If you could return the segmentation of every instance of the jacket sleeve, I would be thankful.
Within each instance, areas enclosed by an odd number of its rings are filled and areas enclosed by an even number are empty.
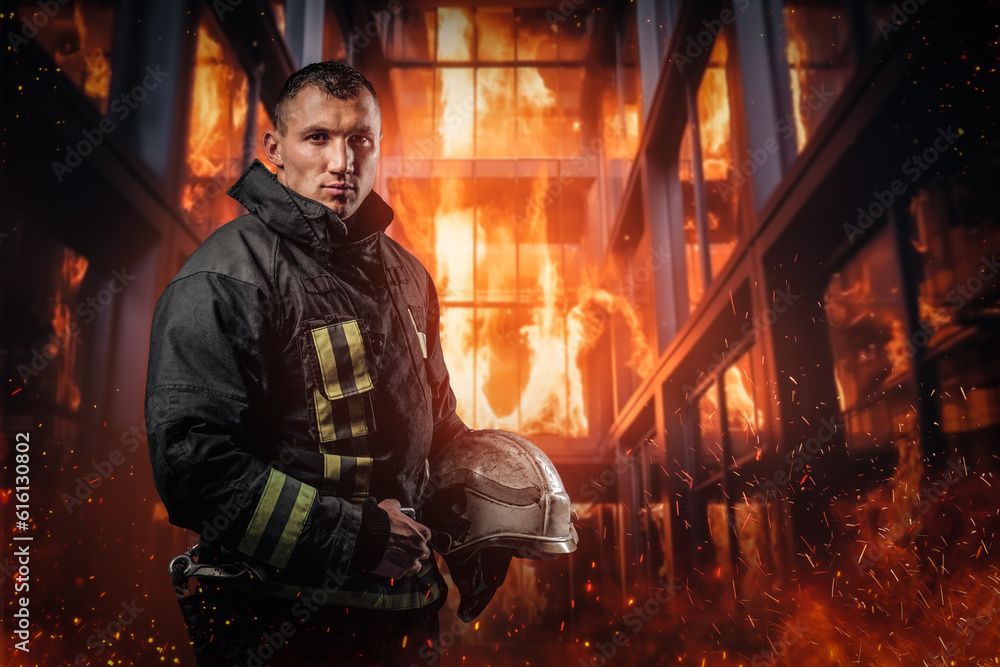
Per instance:
[[[362,509],[339,497],[318,495],[317,489],[283,473],[277,461],[265,462],[252,453],[264,450],[254,440],[267,430],[261,422],[268,415],[263,402],[268,391],[269,303],[263,291],[254,285],[217,273],[199,272],[173,281],[158,301],[153,318],[146,391],[145,414],[154,479],[172,523],[210,537],[213,542],[281,568],[293,568],[310,579],[343,578],[349,566],[362,517]]]
[[[471,430],[456,414],[457,401],[450,384],[450,378],[445,362],[440,337],[440,307],[435,285],[428,273],[426,277],[428,287],[427,306],[427,370],[432,392],[433,402],[434,432],[432,442],[432,450],[442,446]]]

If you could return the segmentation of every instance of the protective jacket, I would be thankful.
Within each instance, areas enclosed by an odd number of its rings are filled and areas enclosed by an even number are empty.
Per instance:
[[[267,573],[261,589],[293,596],[308,588],[325,587],[327,603],[378,609],[410,609],[432,604],[444,587],[432,557],[420,572],[395,581],[349,571],[362,516],[362,500],[396,498],[403,507],[416,505],[426,478],[428,452],[469,430],[458,417],[439,338],[439,308],[434,282],[418,260],[384,233],[394,212],[374,191],[361,203],[351,230],[328,208],[285,187],[257,160],[228,192],[250,212],[218,229],[193,252],[157,302],[153,320],[146,392],[146,421],[155,481],[172,523],[196,531],[224,549],[249,557]]]

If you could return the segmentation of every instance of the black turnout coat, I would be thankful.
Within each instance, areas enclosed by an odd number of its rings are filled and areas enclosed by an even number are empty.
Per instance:
[[[426,477],[428,452],[469,430],[458,417],[439,338],[439,308],[435,285],[419,261],[384,233],[394,212],[374,191],[361,204],[351,242],[345,224],[329,209],[286,188],[257,160],[228,192],[250,212],[218,229],[194,251],[158,300],[153,320],[146,391],[146,424],[155,481],[172,523],[211,537],[213,542],[263,566],[269,591],[294,595],[305,588],[325,586],[331,603],[378,609],[405,609],[430,605],[445,589],[432,557],[420,573],[393,582],[372,575],[348,573],[366,497],[397,499],[404,507],[416,504]]]

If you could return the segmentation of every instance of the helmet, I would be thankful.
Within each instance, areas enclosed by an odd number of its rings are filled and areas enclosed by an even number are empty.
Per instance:
[[[547,560],[557,554],[574,552],[577,545],[577,535],[572,523],[573,512],[569,497],[553,464],[541,450],[526,438],[507,431],[486,429],[470,431],[434,452],[430,461],[430,476],[419,520],[430,528],[433,536],[431,543],[435,550],[453,560],[462,559],[486,547],[501,547],[514,550],[518,556]]]

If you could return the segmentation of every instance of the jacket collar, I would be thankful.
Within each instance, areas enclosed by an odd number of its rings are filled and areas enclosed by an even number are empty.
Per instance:
[[[386,229],[394,217],[393,209],[373,190],[363,201],[357,211],[350,233],[344,222],[329,208],[282,185],[277,178],[256,158],[227,193],[276,232],[308,246],[338,245],[359,240]]]

